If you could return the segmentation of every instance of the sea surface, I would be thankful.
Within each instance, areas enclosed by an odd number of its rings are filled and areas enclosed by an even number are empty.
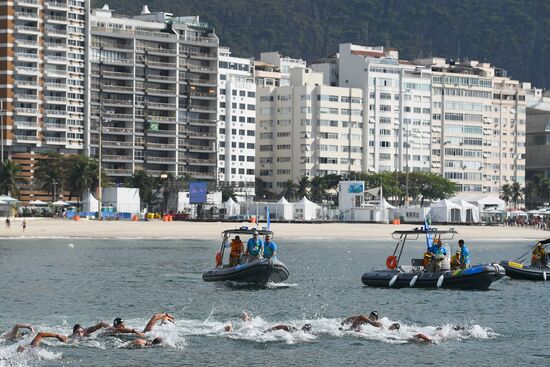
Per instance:
[[[362,287],[361,274],[375,266],[382,266],[396,244],[393,240],[374,241],[365,233],[365,240],[279,240],[278,258],[287,264],[291,274],[286,283],[260,288],[228,283],[204,283],[201,278],[202,271],[212,268],[219,241],[171,240],[12,239],[0,241],[0,335],[17,322],[31,322],[36,329],[69,334],[74,323],[90,326],[101,320],[111,321],[117,317],[123,318],[130,327],[143,328],[153,313],[166,310],[177,317],[176,323],[158,326],[148,337],[163,336],[166,344],[145,349],[127,349],[128,339],[101,336],[97,333],[77,344],[64,345],[54,340],[47,340],[37,349],[16,354],[17,345],[30,343],[32,335],[15,342],[0,341],[0,366],[240,366],[433,365],[550,366],[550,353],[548,341],[550,294],[550,284],[503,279],[493,284],[489,291],[399,289],[378,289]],[[530,249],[531,241],[478,241],[466,238],[475,264],[515,258]],[[384,326],[400,321],[402,328],[397,333],[366,326],[359,332],[339,330],[341,319],[351,315],[368,313],[377,309]],[[266,329],[281,322],[300,328],[305,322],[313,325],[312,333],[279,331],[264,333]],[[404,254],[405,258],[420,257],[424,249],[423,241],[409,243]],[[433,338],[434,344],[410,342],[410,338],[419,331]],[[243,309],[254,316],[249,323],[241,320]],[[224,325],[233,325],[234,331],[224,332]],[[453,326],[463,326],[464,330],[453,330]]]

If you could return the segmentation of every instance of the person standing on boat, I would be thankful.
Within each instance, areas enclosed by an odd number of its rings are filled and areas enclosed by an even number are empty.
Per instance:
[[[252,260],[254,260],[260,258],[262,254],[264,245],[262,240],[258,237],[258,233],[259,232],[255,231],[253,233],[253,237],[248,240],[246,254],[250,256]]]
[[[268,259],[275,258],[276,256],[277,244],[271,240],[271,236],[267,235],[269,236],[266,236],[263,253],[264,258]]]
[[[464,239],[459,239],[458,244],[461,250],[460,261],[460,267],[461,269],[465,269],[470,267],[470,253],[468,248],[465,244]]]
[[[230,246],[231,248],[229,260],[229,266],[232,267],[236,266],[239,264],[241,256],[243,252],[243,244],[241,240],[240,241],[240,236],[235,236],[235,237],[231,242]]]
[[[439,272],[441,269],[443,259],[447,256],[447,252],[445,248],[442,246],[442,242],[440,240],[436,240],[435,244],[431,247],[431,251],[432,253],[430,265],[428,271],[431,272]]]
[[[535,248],[532,253],[531,266],[546,266],[547,264],[547,255],[542,243],[540,241]]]

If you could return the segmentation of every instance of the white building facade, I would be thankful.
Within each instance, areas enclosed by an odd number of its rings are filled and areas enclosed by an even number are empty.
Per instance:
[[[250,59],[233,57],[228,48],[220,48],[218,68],[218,150],[218,181],[229,184],[234,187],[235,193],[240,196],[253,196],[255,179],[256,109],[256,86],[253,75],[254,64]]]
[[[278,69],[280,73],[280,86],[286,86],[290,85],[290,70],[294,68],[301,68],[303,69],[307,67],[307,63],[303,60],[280,55],[278,52],[261,52],[260,55],[260,61],[268,64],[272,65]]]

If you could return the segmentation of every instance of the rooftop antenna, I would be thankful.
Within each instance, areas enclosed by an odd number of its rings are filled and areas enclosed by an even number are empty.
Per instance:
[[[458,40],[457,51],[457,62],[460,62],[460,40]]]
[[[368,21],[365,25],[365,46],[368,46]]]

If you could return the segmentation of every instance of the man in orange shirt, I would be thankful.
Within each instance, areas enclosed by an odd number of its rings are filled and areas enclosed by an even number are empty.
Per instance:
[[[243,242],[241,241],[239,236],[235,236],[235,237],[231,242],[230,246],[231,248],[229,262],[229,266],[232,267],[236,266],[239,264],[240,258],[243,252]]]

